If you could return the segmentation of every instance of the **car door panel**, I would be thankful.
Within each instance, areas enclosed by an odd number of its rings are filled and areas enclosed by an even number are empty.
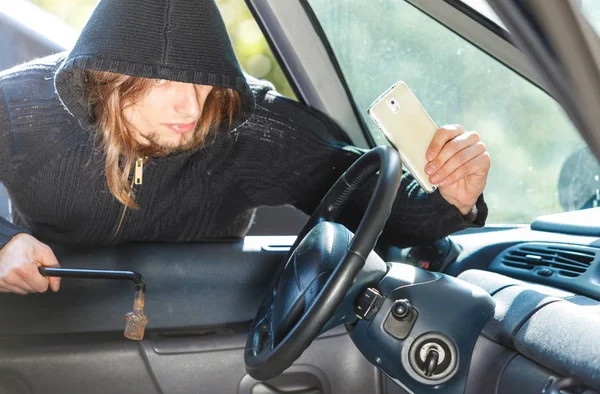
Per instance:
[[[23,296],[3,294],[0,314],[0,393],[152,393],[245,393],[292,392],[331,393],[381,393],[380,373],[358,352],[342,326],[324,334],[311,346],[289,371],[270,386],[264,386],[245,375],[244,350],[248,328],[276,268],[280,264],[294,237],[249,237],[242,241],[189,244],[140,244],[76,252],[56,251],[62,265],[66,267],[133,270],[144,275],[147,290],[145,311],[149,319],[145,338],[140,343],[123,338],[124,315],[132,309],[135,286],[131,281],[63,278],[59,292]]]
[[[148,330],[170,330],[184,327],[205,326],[248,321],[252,320],[273,272],[284,256],[284,251],[266,252],[261,249],[269,244],[269,237],[263,238],[266,243],[252,245],[258,237],[248,237],[247,241],[188,244],[141,244],[63,254],[57,251],[62,266],[68,268],[129,270],[139,272],[146,280],[146,313],[149,318]],[[39,335],[72,333],[122,331],[124,327],[124,315],[132,310],[135,287],[133,282],[116,280],[62,278],[61,289],[58,293],[32,294],[24,297],[10,294],[3,295],[3,301],[0,305],[0,315],[11,318],[0,320],[0,335]],[[274,237],[275,243],[282,244]]]
[[[294,365],[279,377],[264,384],[253,380],[245,372],[243,358],[246,334],[214,330],[204,336],[200,334],[172,337],[151,333],[141,342],[125,340],[119,332],[59,335],[13,336],[0,338],[0,394],[58,393],[82,393],[92,394],[119,393],[143,394],[160,393],[238,393],[242,394],[261,393],[371,393],[381,393],[381,378],[379,373],[358,351],[342,327],[320,336]]]
[[[156,377],[164,393],[237,393],[243,394],[288,392],[294,393],[379,393],[379,374],[354,346],[342,327],[331,332],[324,334],[311,345],[289,370],[284,373],[281,377],[302,371],[309,376],[314,376],[321,386],[307,384],[306,380],[291,385],[267,383],[273,387],[268,391],[262,391],[260,383],[247,376],[244,367],[243,357],[246,335],[233,336],[226,340],[216,337],[188,338],[183,341],[194,342],[193,346],[186,347],[179,345],[183,352],[165,352],[163,348],[158,351],[154,340],[146,341],[143,346],[149,364],[156,373]],[[215,347],[223,346],[221,350],[213,351]],[[197,348],[190,352],[191,347]],[[196,378],[189,379],[190,375]]]

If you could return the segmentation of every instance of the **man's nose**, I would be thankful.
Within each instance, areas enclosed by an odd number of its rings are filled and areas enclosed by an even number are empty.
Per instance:
[[[185,116],[191,120],[196,120],[201,115],[201,107],[198,95],[194,85],[186,83],[179,83],[175,92],[175,110],[179,115]]]

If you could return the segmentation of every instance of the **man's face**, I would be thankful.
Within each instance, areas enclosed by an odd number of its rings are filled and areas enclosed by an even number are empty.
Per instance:
[[[199,122],[204,106],[207,97],[213,88],[212,86],[200,85],[162,80],[152,80],[152,84],[147,93],[142,99],[126,107],[123,111],[125,118],[134,129],[133,134],[138,143],[145,146],[152,145],[160,147],[167,151],[178,151],[193,146],[197,132]]]

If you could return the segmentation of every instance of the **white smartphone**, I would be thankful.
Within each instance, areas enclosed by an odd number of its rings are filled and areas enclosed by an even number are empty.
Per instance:
[[[431,193],[438,188],[429,182],[429,177],[425,172],[425,167],[427,163],[426,152],[438,127],[413,93],[403,81],[399,81],[382,93],[368,109],[368,114],[387,140],[399,153],[404,164],[426,192]]]

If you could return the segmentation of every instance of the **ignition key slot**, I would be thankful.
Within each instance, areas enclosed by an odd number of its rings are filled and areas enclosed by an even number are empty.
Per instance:
[[[444,335],[439,333],[428,333],[421,336],[414,341],[410,348],[408,358],[412,372],[416,373],[419,378],[427,380],[429,384],[437,384],[447,380],[453,376],[457,369],[458,359],[455,346],[451,340]]]

